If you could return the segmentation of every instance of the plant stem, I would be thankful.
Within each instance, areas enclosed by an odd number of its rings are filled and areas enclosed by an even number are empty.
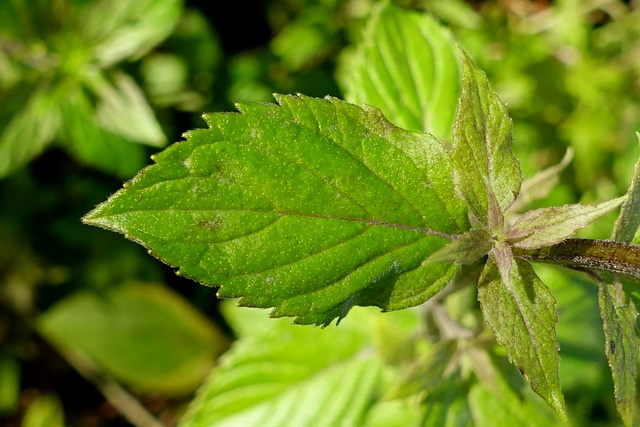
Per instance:
[[[514,255],[529,261],[556,264],[579,270],[597,270],[604,271],[638,280],[640,280],[640,245],[635,245],[605,240],[581,239],[568,239],[560,243],[551,246],[533,250],[513,248]]]

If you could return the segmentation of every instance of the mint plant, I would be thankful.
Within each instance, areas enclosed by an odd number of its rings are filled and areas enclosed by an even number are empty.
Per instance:
[[[146,168],[120,190],[84,217],[83,222],[118,232],[148,248],[150,254],[177,269],[177,273],[209,286],[219,286],[220,298],[239,298],[239,305],[272,309],[270,317],[293,317],[295,323],[327,326],[344,318],[354,306],[375,306],[387,311],[405,309],[443,298],[475,282],[480,309],[496,340],[533,389],[552,408],[562,424],[570,423],[560,383],[556,299],[534,270],[532,262],[552,263],[587,272],[599,285],[599,302],[604,325],[607,357],[613,373],[617,409],[625,425],[633,425],[638,340],[635,333],[636,311],[634,303],[623,287],[625,279],[639,279],[638,247],[632,244],[638,225],[638,171],[626,196],[596,204],[574,204],[530,210],[516,216],[510,208],[517,204],[524,183],[520,166],[512,151],[512,124],[505,105],[491,89],[487,78],[462,49],[457,49],[449,34],[427,17],[383,3],[368,26],[370,35],[350,62],[354,69],[347,93],[360,106],[331,97],[320,99],[297,95],[275,95],[276,104],[238,104],[239,113],[212,113],[204,116],[209,128],[187,131],[184,140],[153,156],[155,164]],[[446,390],[464,390],[461,365],[452,373],[446,370],[456,352],[445,339],[430,355],[442,366],[428,365],[424,372],[442,378],[439,384],[422,383],[422,390],[398,392],[402,396],[427,394],[422,400],[428,411],[421,417],[435,425],[458,414],[460,423],[483,419],[470,403],[465,411],[445,412],[459,403]],[[505,381],[498,379],[486,352],[473,347],[467,351],[476,377],[493,393],[508,393]],[[571,236],[622,205],[622,209],[610,241],[575,239]],[[185,420],[186,425],[212,425],[234,411],[213,399],[198,403]],[[351,369],[381,373],[385,369],[376,361],[352,361]],[[212,379],[204,395],[221,396],[228,366],[221,368],[221,384]],[[344,354],[333,353],[318,366],[355,355],[358,345],[343,344]],[[355,423],[365,410],[361,403],[337,412]],[[348,368],[331,374],[331,384],[337,387]],[[454,325],[444,329],[457,338],[469,339]],[[432,315],[445,325],[448,315],[434,307]],[[286,345],[321,345],[307,337]],[[390,30],[406,27],[407,43]],[[270,357],[279,352],[263,342],[260,348]],[[438,92],[443,74],[450,92]],[[353,334],[355,341],[368,339],[362,331]],[[484,402],[479,396],[487,390],[475,388],[472,395]],[[306,378],[310,373],[291,373],[292,378]],[[254,423],[266,409],[252,413]],[[242,354],[230,360],[242,366]]]

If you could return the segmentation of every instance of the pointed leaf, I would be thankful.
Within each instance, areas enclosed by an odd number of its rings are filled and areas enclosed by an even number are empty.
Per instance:
[[[340,328],[300,328],[283,319],[268,321],[262,316],[263,326],[252,333],[241,337],[230,351],[223,356],[218,367],[214,369],[179,425],[186,427],[239,425],[244,427],[291,426],[359,426],[379,386],[381,364],[371,351],[362,354],[369,344],[367,313],[359,312],[344,322]],[[245,311],[232,308],[234,318],[241,318]]]
[[[458,236],[445,246],[432,254],[425,262],[430,263],[452,262],[462,264],[468,264],[475,261],[489,252],[493,245],[491,237],[487,232],[481,229],[475,229]]]
[[[608,361],[612,371],[616,401],[616,406],[620,415],[626,426],[632,426],[635,412],[636,381],[637,375],[637,361],[640,354],[640,342],[636,334],[636,325],[637,311],[633,302],[629,296],[625,294],[621,284],[617,281],[613,284],[600,284],[598,299],[603,320],[603,325],[606,341],[605,349]]]
[[[176,144],[153,158],[158,164],[147,168],[112,197],[85,217],[85,222],[120,232],[148,247],[155,256],[180,269],[179,273],[209,285],[221,284],[220,297],[242,297],[240,304],[259,307],[275,307],[272,316],[298,316],[297,322],[326,324],[336,317],[343,317],[352,305],[374,305],[391,310],[419,304],[438,292],[450,279],[456,270],[455,265],[422,265],[423,261],[453,236],[469,228],[464,204],[454,193],[449,159],[442,145],[429,134],[401,130],[388,123],[377,109],[365,109],[331,98],[317,99],[300,96],[277,96],[280,105],[256,104],[239,106],[243,114],[231,113],[206,115],[210,129],[189,132],[187,141]]]
[[[510,359],[531,384],[532,389],[544,399],[562,419],[568,422],[564,399],[560,386],[558,371],[559,359],[558,351],[559,347],[554,325],[558,322],[555,299],[549,290],[539,279],[528,262],[512,257],[507,247],[498,247],[490,253],[488,262],[483,271],[478,287],[478,297],[484,317],[496,336],[497,341],[505,347]]]
[[[486,75],[476,67],[467,54],[460,50],[463,65],[462,80],[462,90],[453,131],[453,142],[452,151],[456,188],[465,200],[476,217],[484,225],[488,225],[491,231],[502,231],[502,214],[514,201],[520,189],[522,176],[519,164],[512,152],[512,122],[508,115],[506,106],[490,88]]]
[[[570,237],[579,229],[584,228],[600,217],[610,212],[619,206],[624,201],[624,197],[622,197],[595,205],[586,205],[576,204],[538,209],[527,212],[517,220],[507,234],[507,239],[514,247],[524,249],[537,249],[559,243]]]
[[[343,80],[347,100],[360,105],[368,104],[380,108],[390,121],[400,127],[407,129],[428,131],[439,138],[451,139],[457,102],[460,91],[460,65],[451,33],[426,14],[402,9],[391,2],[386,1],[373,12],[356,55],[345,68]]]

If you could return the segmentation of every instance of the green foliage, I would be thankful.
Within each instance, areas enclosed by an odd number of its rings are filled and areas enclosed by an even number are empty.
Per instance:
[[[296,316],[299,323],[329,324],[335,317],[342,318],[353,305],[375,305],[390,310],[419,304],[442,289],[455,272],[456,266],[420,264],[444,243],[446,237],[468,227],[465,210],[453,190],[448,157],[440,142],[428,134],[405,131],[393,126],[375,109],[366,110],[331,98],[321,100],[304,97],[278,96],[279,105],[239,105],[242,114],[214,114],[206,117],[212,129],[191,132],[185,141],[154,157],[158,164],[145,170],[112,198],[84,218],[85,222],[117,231],[145,244],[153,254],[179,269],[179,273],[210,285],[221,284],[220,297],[242,297],[241,305],[276,308],[272,316]]]
[[[208,15],[177,1],[70,0],[29,2],[0,0],[0,237],[0,425],[80,425],[87,419],[117,423],[112,406],[134,425],[155,425],[154,415],[171,425],[542,426],[637,424],[637,281],[640,270],[627,256],[637,254],[638,217],[638,147],[632,135],[640,123],[637,44],[639,12],[635,2],[575,2],[275,0],[258,13],[245,8],[231,35],[215,26],[225,8],[212,3]],[[271,308],[270,317],[291,316],[297,322],[327,326],[337,317],[340,327],[316,328],[291,325],[289,319],[265,319],[266,312],[222,303],[218,314],[214,291],[177,277],[135,244],[81,224],[77,218],[121,185],[109,175],[128,179],[145,164],[144,157],[199,119],[202,110],[209,128],[187,132],[184,140],[153,156],[155,162],[85,217],[84,221],[125,234],[183,275],[218,289],[218,296],[240,298],[241,305]],[[231,46],[242,32],[253,31],[258,14],[273,34],[241,50]],[[76,397],[96,387],[111,405]],[[235,342],[217,361],[229,341],[215,324],[225,321]],[[588,271],[587,275],[534,262],[545,261]],[[213,365],[209,377],[185,412],[192,393]],[[218,113],[238,102],[239,113]],[[575,234],[612,241],[571,239]],[[93,385],[77,381],[77,371]],[[611,273],[629,271],[635,279]]]
[[[41,2],[35,5],[18,2],[4,2],[3,13],[6,19],[23,24],[7,26],[1,36],[3,44],[12,48],[3,50],[2,59],[12,78],[2,82],[0,101],[9,106],[0,119],[0,177],[6,176],[25,164],[54,142],[60,144],[82,162],[123,177],[128,176],[144,164],[144,150],[133,142],[159,147],[166,145],[166,138],[140,88],[131,77],[114,67],[120,62],[139,58],[164,39],[172,32],[182,9],[181,0],[146,1],[133,3],[125,1],[98,1],[85,4],[66,0],[55,4]]]
[[[152,284],[134,283],[111,289],[104,295],[95,295],[80,293],[66,299],[52,308],[39,318],[39,330],[53,342],[62,347],[77,349],[97,363],[112,376],[136,389],[150,393],[160,392],[168,395],[188,393],[198,386],[212,366],[212,361],[225,350],[225,340],[221,333],[177,296],[164,287]],[[81,323],[77,324],[77,319],[84,319]]]

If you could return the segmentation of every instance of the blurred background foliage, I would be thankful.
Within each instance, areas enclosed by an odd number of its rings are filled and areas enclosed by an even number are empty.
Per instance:
[[[125,404],[139,402],[165,424],[174,424],[200,383],[236,335],[218,309],[214,291],[178,277],[135,245],[117,235],[81,225],[79,218],[149,162],[149,156],[191,128],[204,126],[200,113],[233,109],[233,102],[270,102],[272,92],[343,97],[343,79],[374,0],[264,0],[247,3],[163,0],[0,0],[0,423],[11,426],[127,425],[128,421],[105,399],[110,390],[124,385]],[[624,194],[639,150],[635,132],[640,130],[640,2],[632,0],[397,0],[403,6],[425,10],[450,28],[457,40],[487,74],[515,120],[515,150],[527,177],[559,161],[570,146],[576,157],[563,174],[562,183],[540,205],[603,200]],[[537,270],[554,292],[560,305],[561,375],[573,417],[588,424],[609,426],[616,418],[594,287],[578,275],[543,266]],[[608,238],[613,218],[585,232],[590,237]],[[478,309],[469,297],[462,308],[450,307],[462,320]]]

